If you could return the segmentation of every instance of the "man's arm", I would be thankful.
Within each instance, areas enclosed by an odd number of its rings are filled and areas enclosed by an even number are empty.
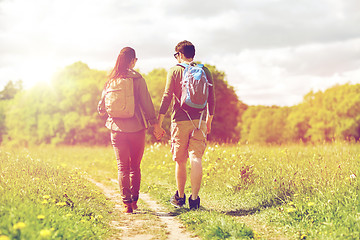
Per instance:
[[[164,91],[162,98],[161,105],[160,103],[159,115],[161,114],[165,115],[171,103],[173,97],[174,91],[173,71],[172,69],[171,69],[170,69],[167,75],[166,83]]]

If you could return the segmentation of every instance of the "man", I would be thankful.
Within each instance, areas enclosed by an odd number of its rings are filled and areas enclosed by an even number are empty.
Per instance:
[[[203,115],[201,111],[193,109],[188,110],[184,110],[180,105],[179,99],[181,99],[181,82],[184,70],[184,66],[176,65],[169,70],[167,77],[166,87],[163,95],[158,118],[160,128],[165,115],[174,96],[174,102],[172,114],[171,129],[171,150],[173,155],[173,159],[176,163],[175,174],[177,186],[177,190],[174,196],[170,200],[171,204],[178,208],[184,206],[186,203],[185,187],[187,175],[186,168],[187,159],[189,156],[191,167],[191,195],[189,198],[189,205],[190,209],[197,209],[200,205],[200,198],[198,195],[200,189],[202,178],[202,159],[206,146],[206,134],[211,133],[211,125],[215,108],[215,100],[213,82],[212,76],[209,70],[203,66],[209,85],[209,93],[207,107],[207,115],[205,121],[201,121],[200,130],[197,130],[195,126],[199,126],[199,122]],[[181,41],[175,48],[175,57],[179,64],[184,63],[194,65],[195,47],[190,41]]]

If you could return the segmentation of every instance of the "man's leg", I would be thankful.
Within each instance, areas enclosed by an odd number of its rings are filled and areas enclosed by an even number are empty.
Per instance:
[[[176,165],[175,168],[175,176],[178,190],[178,194],[180,198],[184,198],[184,193],[187,176],[186,166],[188,155],[187,148],[189,139],[188,138],[189,132],[186,122],[173,122],[171,126],[172,148],[173,159]]]
[[[198,198],[198,194],[201,186],[202,178],[202,163],[201,158],[195,158],[190,160],[191,162],[191,171],[190,175],[191,179],[191,186],[192,194],[191,196],[192,200],[196,200]]]
[[[177,186],[178,192],[179,197],[182,198],[184,197],[185,186],[187,177],[186,164],[186,160],[184,161],[178,161],[176,162],[175,173]]]
[[[198,197],[199,192],[201,185],[203,172],[202,171],[202,157],[206,148],[206,135],[203,133],[206,133],[206,126],[205,122],[202,121],[201,128],[201,130],[195,130],[193,134],[191,135],[189,143],[189,155],[191,167],[191,171],[190,175],[191,179],[191,184],[192,194],[191,196],[192,200],[196,200]],[[199,121],[195,120],[194,122],[197,126]]]
[[[175,162],[175,177],[177,186],[177,190],[174,196],[171,197],[170,202],[172,204],[176,207],[182,207],[186,203],[185,192],[185,186],[187,178],[187,171],[186,166],[188,155],[187,148],[189,139],[189,135],[186,122],[173,122],[171,126],[171,140],[172,138],[171,150],[173,155],[173,159]]]

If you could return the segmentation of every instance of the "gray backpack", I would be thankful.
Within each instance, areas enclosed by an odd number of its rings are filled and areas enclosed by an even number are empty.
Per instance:
[[[134,98],[134,94],[133,79],[131,78],[119,78],[117,79],[112,79],[108,84],[105,95],[104,94],[105,109],[109,116],[113,118],[130,118],[134,116],[135,104]]]

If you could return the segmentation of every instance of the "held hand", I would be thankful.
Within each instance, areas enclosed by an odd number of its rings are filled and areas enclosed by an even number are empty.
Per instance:
[[[166,131],[162,128],[161,129],[161,136],[160,134],[159,140],[162,140],[160,139],[166,135]]]
[[[162,128],[157,124],[155,126],[154,124],[154,129],[153,133],[155,137],[158,141],[162,139],[161,138],[165,135],[165,130]]]

